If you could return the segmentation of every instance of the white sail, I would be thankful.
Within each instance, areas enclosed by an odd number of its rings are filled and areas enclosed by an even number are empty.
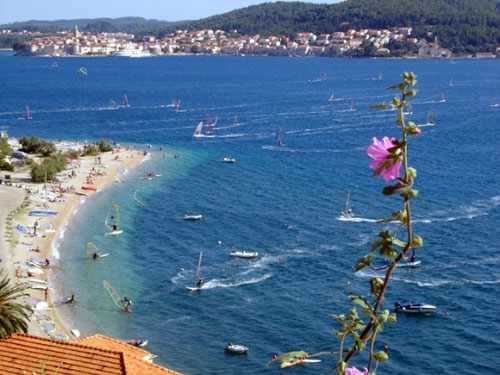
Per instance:
[[[193,137],[201,137],[202,135],[203,122],[200,122],[197,126],[193,134]]]
[[[112,232],[118,232],[119,224],[119,209],[117,203],[113,202],[109,211],[108,212],[105,222],[105,226]]]

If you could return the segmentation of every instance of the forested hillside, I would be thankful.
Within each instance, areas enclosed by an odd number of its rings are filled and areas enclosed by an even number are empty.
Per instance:
[[[436,35],[442,45],[460,53],[491,50],[500,45],[500,0],[348,0],[341,3],[328,5],[296,2],[286,2],[266,3],[241,9],[199,20],[184,23],[181,28],[190,30],[209,29],[236,30],[241,33],[268,35],[293,35],[297,32],[310,31],[318,34],[353,28],[389,28],[399,26],[411,26],[414,30],[414,36],[423,37],[430,31]],[[176,27],[167,27],[165,31],[171,31]]]

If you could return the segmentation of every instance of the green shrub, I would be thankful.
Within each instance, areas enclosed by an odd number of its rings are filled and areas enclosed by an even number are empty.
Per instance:
[[[66,159],[64,154],[60,153],[56,153],[44,159],[41,164],[34,162],[32,163],[31,172],[31,178],[33,182],[44,182],[46,177],[47,181],[55,181],[56,174],[66,168]]]
[[[91,144],[92,145],[85,145],[82,154],[82,156],[86,156],[88,155],[95,156],[99,155],[99,152],[95,145]]]
[[[74,159],[78,159],[80,155],[80,152],[76,150],[72,149],[71,149],[67,151],[63,154],[67,157],[73,158]]]
[[[107,143],[108,142],[104,139],[101,139],[98,144],[98,148],[100,152],[108,152],[113,150],[111,149],[113,149],[111,145]]]
[[[0,159],[0,170],[13,171],[14,171],[14,167],[9,163],[3,159]]]

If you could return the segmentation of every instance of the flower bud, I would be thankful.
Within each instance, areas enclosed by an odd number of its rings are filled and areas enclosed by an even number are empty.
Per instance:
[[[373,357],[379,362],[383,362],[388,360],[388,355],[384,351],[380,351],[378,352],[373,354]]]
[[[423,245],[423,241],[422,237],[418,235],[414,235],[412,239],[412,246],[415,247],[422,247]]]

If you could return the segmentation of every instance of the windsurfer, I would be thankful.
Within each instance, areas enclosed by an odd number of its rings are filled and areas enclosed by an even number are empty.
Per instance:
[[[113,224],[112,229],[113,227],[113,232],[117,230],[117,225],[115,224]]]
[[[204,277],[200,276],[196,285],[197,288],[201,288],[201,286],[203,282],[203,278]]]
[[[100,252],[98,251],[95,252],[91,255],[93,255],[93,259],[98,259],[96,258],[100,257]]]
[[[75,294],[72,290],[71,295],[70,299],[69,297],[68,303],[73,303],[77,300],[75,298]]]
[[[126,297],[124,297],[121,301],[122,304],[124,308],[125,313],[126,312],[130,312],[130,311],[129,307],[132,303],[133,302]]]

